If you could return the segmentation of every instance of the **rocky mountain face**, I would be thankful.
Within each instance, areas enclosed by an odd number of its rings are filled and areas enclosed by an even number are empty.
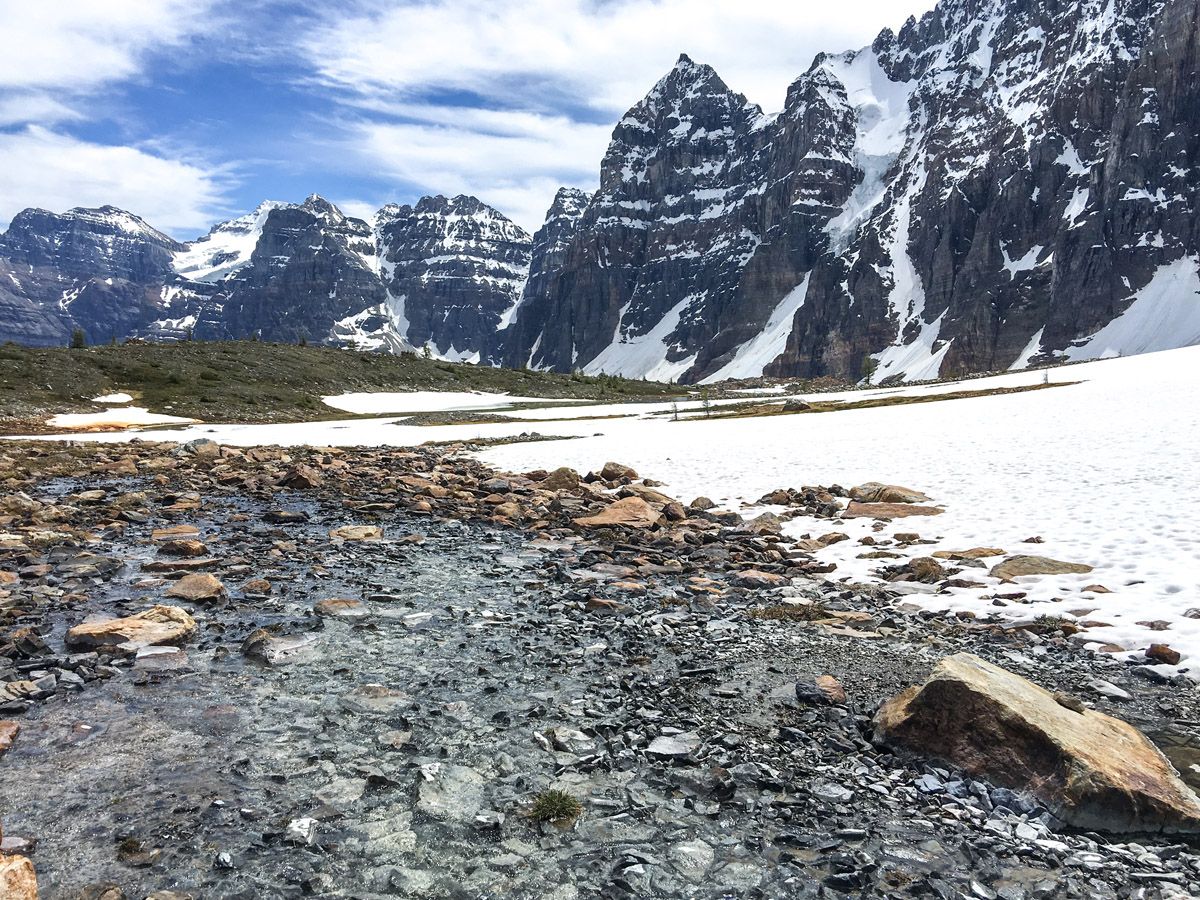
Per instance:
[[[0,339],[61,344],[78,324],[96,341],[115,335],[298,338],[392,351],[422,349],[447,359],[693,381],[766,375],[920,379],[1200,343],[1200,225],[1196,215],[1200,147],[1200,13],[1195,0],[944,0],[936,9],[859,51],[819,57],[790,87],[783,111],[771,117],[730,89],[711,68],[685,57],[616,125],[594,194],[562,189],[534,238],[476,198],[425,198],[413,206],[387,206],[370,223],[348,217],[317,196],[299,205],[267,203],[184,247],[120,210],[25,211],[0,240]]]
[[[315,194],[300,205],[266,201],[249,214],[215,226],[208,234],[186,245],[171,240],[132,215],[109,207],[56,214],[30,209],[17,216],[0,244],[0,339],[32,344],[63,344],[78,326],[92,343],[119,337],[234,339],[257,336],[267,340],[324,342],[395,351],[427,347],[441,357],[478,359],[484,346],[495,341],[520,297],[529,266],[530,238],[518,226],[473,197],[426,197],[414,207],[385,206],[374,225],[345,215],[335,206]]]
[[[521,297],[530,266],[531,240],[528,234],[504,216],[473,197],[438,197],[425,197],[414,206],[388,206],[380,211],[377,224],[382,278],[388,294],[388,305],[401,338],[412,347],[426,348],[441,358],[478,362],[501,329],[506,328]]]
[[[112,337],[124,337],[154,312],[158,295],[156,284],[172,275],[172,255],[183,247],[132,214],[107,206],[96,209],[73,209],[62,215],[31,209],[19,213],[0,237],[0,340],[36,344],[60,344],[68,341],[75,326],[83,325],[93,341],[105,341]]]
[[[529,351],[535,365],[696,380],[769,374],[780,376],[849,375],[874,367],[880,377],[918,378],[1019,366],[1050,356],[1079,358],[1163,348],[1200,340],[1195,170],[1200,144],[1195,0],[945,0],[935,10],[858,52],[820,57],[790,88],[783,112],[769,118],[726,87],[712,69],[685,58],[618,124],[601,170],[601,185],[555,271],[530,277],[538,296],[521,304],[545,324],[516,323],[514,360]]]

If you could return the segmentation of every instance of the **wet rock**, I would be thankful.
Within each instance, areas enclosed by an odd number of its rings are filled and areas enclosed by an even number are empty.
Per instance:
[[[200,557],[209,553],[205,543],[195,539],[174,539],[165,541],[159,546],[158,552],[162,555],[184,557]]]
[[[251,633],[242,644],[241,650],[245,656],[272,665],[279,665],[307,657],[314,648],[319,639],[314,635],[307,634],[293,635],[276,635],[266,628],[260,628]]]
[[[662,517],[660,513],[652,508],[647,502],[639,497],[627,497],[613,503],[596,515],[574,519],[575,524],[588,527],[626,526],[636,528],[649,528],[658,523]]]
[[[651,741],[646,751],[649,755],[665,759],[679,759],[687,757],[699,749],[702,744],[700,736],[694,733],[682,733],[673,735],[662,735]]]
[[[1093,571],[1093,567],[1089,565],[1066,562],[1039,556],[1013,556],[994,566],[990,571],[990,576],[1007,581],[1021,576],[1074,574],[1085,574]]]
[[[374,541],[383,539],[383,528],[375,525],[346,525],[333,528],[329,533],[331,538],[352,542],[363,541]]]
[[[434,762],[421,766],[417,808],[423,813],[437,819],[464,824],[472,822],[482,806],[485,778],[470,767]]]
[[[87,648],[118,647],[134,650],[142,646],[180,643],[192,635],[196,629],[196,623],[188,613],[181,608],[165,605],[156,605],[150,609],[130,617],[80,624],[67,631],[66,640],[67,646]]]
[[[285,841],[303,846],[309,846],[315,843],[318,827],[318,821],[311,817],[302,817],[289,821],[284,832]]]
[[[851,501],[843,514],[843,518],[870,518],[886,520],[916,516],[933,516],[942,514],[943,510],[936,507],[903,503],[871,503],[856,501]]]
[[[184,576],[168,588],[165,595],[171,598],[183,599],[192,602],[209,602],[224,599],[227,595],[227,591],[223,583],[213,575],[195,573]]]
[[[39,894],[36,874],[32,861],[22,856],[0,856],[0,898],[7,900],[38,900]]]
[[[271,524],[297,524],[309,521],[309,515],[303,511],[281,510],[270,510],[263,515],[264,520]]]
[[[188,540],[198,538],[200,533],[197,527],[190,525],[177,525],[159,529],[154,529],[151,536],[153,541],[160,542],[178,540]]]
[[[897,485],[893,485],[876,482],[868,482],[850,489],[849,495],[854,500],[866,503],[901,504],[914,504],[928,502],[931,498],[918,491]]]
[[[715,861],[715,852],[712,846],[700,839],[673,844],[668,850],[667,857],[682,876],[694,883],[703,882],[708,871],[713,865]]]
[[[875,717],[876,740],[945,759],[973,775],[1032,793],[1063,821],[1080,828],[1117,832],[1200,833],[1200,801],[1179,778],[1164,757],[1135,727],[1086,708],[1082,713],[1062,707],[1049,691],[973,655],[963,653],[941,660],[925,684],[913,687],[884,704]]]
[[[809,681],[798,681],[794,687],[795,696],[800,703],[808,705],[839,705],[845,703],[847,698],[844,688],[837,679],[829,675],[821,675]]]
[[[358,600],[341,598],[328,598],[315,603],[313,609],[318,616],[334,618],[351,619],[361,619],[367,617],[370,613],[369,607],[363,602]]]

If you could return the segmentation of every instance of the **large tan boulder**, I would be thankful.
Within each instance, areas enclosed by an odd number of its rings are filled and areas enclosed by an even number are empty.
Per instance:
[[[613,503],[599,513],[593,516],[578,518],[574,520],[576,524],[587,527],[624,526],[638,528],[648,528],[658,523],[662,515],[640,497],[627,497]]]
[[[943,510],[937,507],[907,503],[861,502],[852,500],[843,514],[843,518],[865,518],[888,519],[904,518],[914,516],[930,516],[942,514]]]
[[[374,541],[383,539],[383,528],[376,525],[346,525],[331,529],[329,533],[331,538],[346,541]]]
[[[908,504],[929,502],[931,498],[921,492],[901,486],[874,482],[869,482],[850,489],[850,497],[855,500],[870,503],[895,503]]]
[[[1200,799],[1184,784],[1163,754],[1131,724],[1076,705],[1062,705],[1054,695],[1035,684],[971,654],[960,653],[942,660],[924,684],[915,686],[885,703],[875,717],[876,739],[887,744],[946,760],[972,775],[1034,796],[1067,824],[1083,829],[1122,833],[1139,832],[1200,833]]]
[[[183,599],[192,602],[203,602],[219,600],[227,596],[227,590],[221,581],[211,574],[189,574],[175,582],[166,592],[167,597]]]
[[[180,643],[192,634],[196,628],[195,620],[184,610],[175,606],[157,605],[150,609],[130,617],[80,624],[67,631],[66,642],[69,646],[91,648],[127,645],[131,648],[145,646]]]
[[[994,566],[990,572],[992,576],[1006,581],[1017,577],[1039,575],[1086,574],[1093,571],[1093,567],[1089,565],[1066,562],[1039,556],[1013,556]]]
[[[0,898],[7,900],[38,900],[39,895],[36,874],[33,864],[28,858],[21,856],[0,856]]]

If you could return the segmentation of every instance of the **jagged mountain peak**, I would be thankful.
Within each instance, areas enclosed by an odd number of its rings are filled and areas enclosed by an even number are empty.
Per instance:
[[[583,190],[564,186],[558,189],[546,216],[547,220],[565,216],[574,218],[580,216],[586,208],[591,199],[591,193]]]
[[[317,194],[313,193],[298,207],[310,213],[318,218],[331,224],[342,224],[347,218],[341,210],[331,202]]]

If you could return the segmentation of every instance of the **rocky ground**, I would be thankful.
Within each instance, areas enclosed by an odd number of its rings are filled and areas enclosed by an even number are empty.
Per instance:
[[[921,612],[905,603],[903,590],[826,582],[808,546],[783,539],[770,517],[749,522],[700,500],[684,507],[618,465],[581,482],[571,471],[502,476],[447,447],[414,450],[248,450],[135,442],[124,446],[13,444],[0,451],[0,806],[6,852],[34,860],[44,898],[500,897],[723,897],[1156,898],[1200,895],[1200,855],[1172,837],[1116,837],[1069,829],[1025,796],[875,743],[872,717],[881,702],[926,676],[941,658],[965,649],[1060,693],[1064,700],[1118,715],[1149,733],[1194,784],[1199,713],[1193,682],[1084,652],[1053,622],[1023,628]],[[796,490],[791,502],[835,513],[837,489]],[[881,525],[877,545],[887,547],[900,523]]]

